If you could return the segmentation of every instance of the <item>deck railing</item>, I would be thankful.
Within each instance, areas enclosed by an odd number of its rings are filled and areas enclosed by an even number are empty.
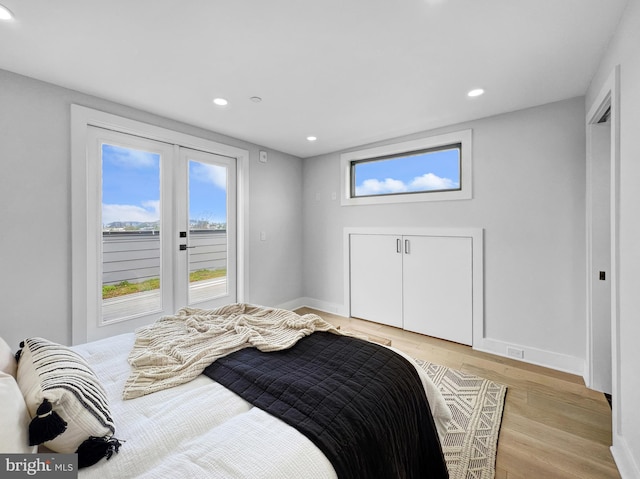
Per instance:
[[[160,276],[160,234],[156,231],[118,231],[116,232],[103,232],[103,284],[115,284],[125,281],[135,283]],[[189,272],[204,269],[214,269],[225,268],[227,263],[227,239],[226,230],[190,230],[189,246],[196,246],[184,252],[189,255]]]

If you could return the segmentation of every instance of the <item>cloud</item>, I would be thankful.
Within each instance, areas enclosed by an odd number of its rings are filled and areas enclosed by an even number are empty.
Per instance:
[[[105,144],[103,147],[103,155],[105,159],[121,167],[132,168],[144,168],[157,167],[159,163],[159,154],[111,145]]]
[[[133,205],[107,204],[102,204],[102,224],[109,224],[117,221],[124,222],[151,222],[158,221],[160,217],[160,204],[159,200],[150,200],[142,203],[142,206]]]
[[[394,193],[401,193],[407,191],[407,186],[400,180],[396,180],[391,178],[387,178],[383,181],[375,179],[368,179],[363,181],[361,185],[356,187],[356,193],[358,196],[369,195],[374,195]]]
[[[419,177],[415,177],[412,181],[410,187],[410,191],[422,191],[443,190],[458,189],[459,184],[448,178],[440,177],[432,173],[428,173]]]
[[[194,163],[192,171],[195,179],[202,182],[209,183],[223,190],[226,190],[227,180],[226,168],[221,166],[199,163]]]
[[[356,195],[359,196],[389,194],[424,191],[444,190],[455,189],[459,187],[459,184],[448,178],[440,177],[432,173],[429,173],[415,178],[408,184],[401,180],[397,180],[392,178],[387,178],[382,181],[375,179],[370,179],[364,180],[360,186],[356,186]]]

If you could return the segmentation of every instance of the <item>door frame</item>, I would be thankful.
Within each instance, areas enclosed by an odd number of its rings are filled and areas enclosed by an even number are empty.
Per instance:
[[[249,273],[248,253],[249,249],[247,230],[249,226],[248,207],[249,151],[221,143],[78,105],[71,104],[71,235],[72,331],[72,344],[80,344],[88,341],[87,314],[88,309],[87,292],[88,279],[92,273],[88,258],[87,244],[95,233],[87,220],[88,197],[89,193],[86,189],[87,167],[87,131],[89,126],[97,127],[208,152],[219,155],[236,158],[237,180],[237,230],[236,234],[237,246],[237,302],[243,302],[248,297]]]
[[[611,180],[611,121],[600,123],[602,116],[599,112],[592,122],[587,125],[587,154],[586,177],[587,181],[586,192],[586,209],[587,215],[585,223],[587,233],[586,242],[587,322],[588,326],[586,352],[590,360],[585,366],[583,373],[586,387],[605,393],[611,393],[612,356],[611,351],[611,304],[612,300],[611,289],[612,265],[611,252]],[[603,114],[610,106],[608,98],[602,108]]]
[[[610,120],[611,124],[610,178],[610,217],[611,269],[610,273],[611,289],[611,319],[612,385],[612,427],[614,436],[621,430],[619,412],[620,406],[620,382],[619,371],[620,357],[619,346],[620,334],[619,311],[619,294],[618,290],[619,278],[619,189],[620,167],[620,99],[619,95],[620,69],[619,64],[613,70],[589,108],[586,117],[586,235],[586,351],[584,374],[586,386],[591,387],[594,367],[593,360],[593,320],[590,308],[591,304],[591,286],[592,278],[590,273],[593,269],[591,237],[592,231],[591,182],[592,178],[591,151],[592,146],[591,125],[598,122],[609,106],[611,110]]]

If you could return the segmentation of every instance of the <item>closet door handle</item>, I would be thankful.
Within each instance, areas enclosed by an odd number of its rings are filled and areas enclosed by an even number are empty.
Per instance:
[[[400,254],[401,253],[402,253],[401,239],[398,238],[396,241],[396,252]]]
[[[410,254],[410,243],[409,239],[405,239],[404,241],[405,245],[404,250],[405,254]]]

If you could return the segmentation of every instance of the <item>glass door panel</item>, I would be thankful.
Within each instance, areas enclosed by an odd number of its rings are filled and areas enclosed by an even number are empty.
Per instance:
[[[226,165],[212,164],[190,159],[188,164],[189,206],[188,212],[189,236],[188,262],[189,266],[189,288],[188,297],[189,305],[227,295],[227,192],[228,174]]]
[[[170,169],[174,147],[164,143],[96,127],[89,127],[87,131],[87,192],[90,206],[87,212],[87,254],[88,269],[87,302],[90,307],[87,312],[87,337],[102,337],[132,330],[173,311],[172,218],[173,189]]]
[[[184,196],[179,185],[176,194],[178,201],[177,206],[178,214],[183,211],[184,219],[178,218],[178,224],[184,224],[185,237],[180,237],[180,243],[178,263],[182,272],[177,276],[185,278],[184,286],[178,285],[176,296],[179,305],[183,304],[203,308],[212,308],[236,301],[235,265],[235,159],[189,149],[180,148],[181,170],[176,176],[185,175]]]
[[[162,307],[161,284],[160,154],[103,142],[101,146],[102,173],[102,321],[106,323],[128,317],[160,311]]]

